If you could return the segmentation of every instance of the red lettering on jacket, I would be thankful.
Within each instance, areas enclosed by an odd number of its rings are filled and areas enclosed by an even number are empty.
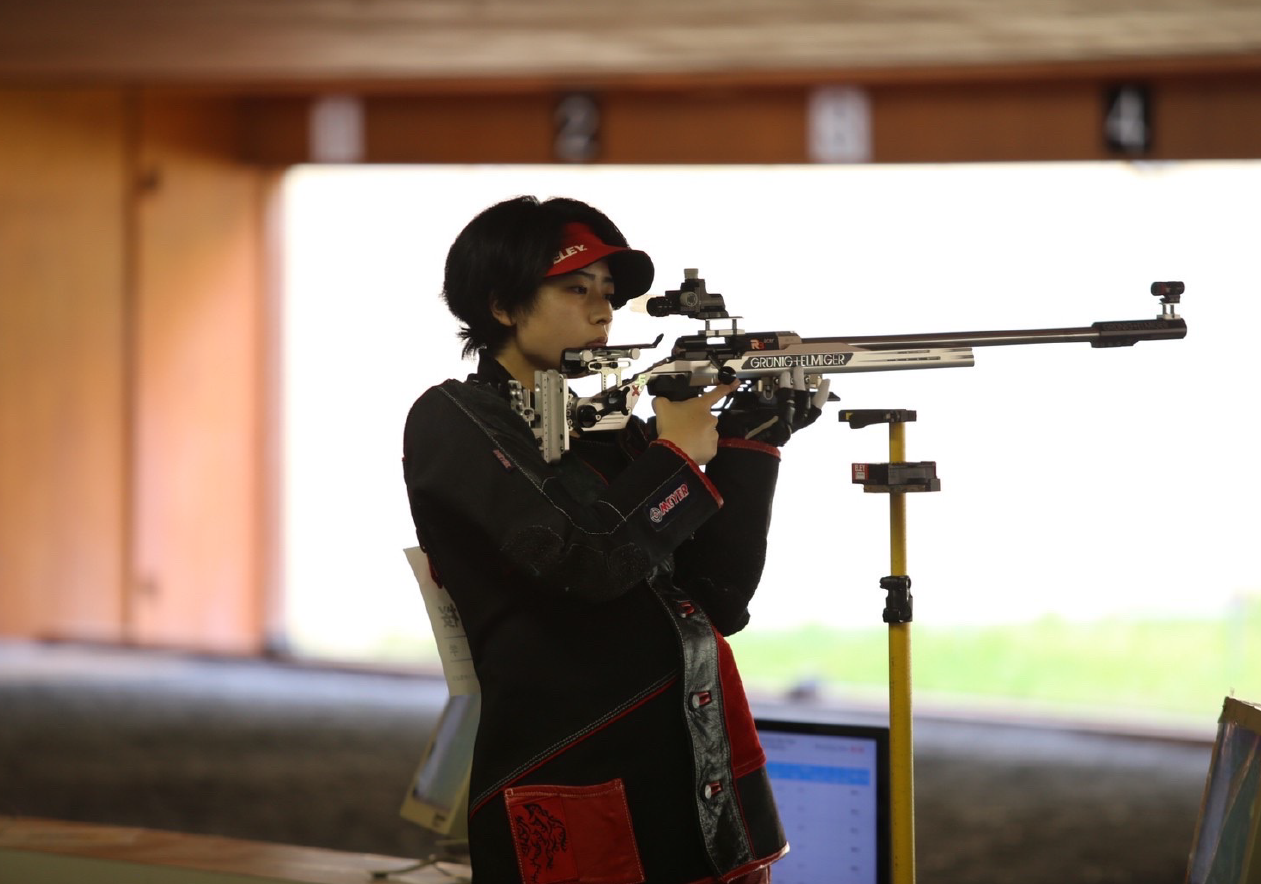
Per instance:
[[[689,495],[688,485],[683,483],[658,504],[650,509],[649,516],[654,523],[660,523],[668,513],[672,510],[684,499]]]

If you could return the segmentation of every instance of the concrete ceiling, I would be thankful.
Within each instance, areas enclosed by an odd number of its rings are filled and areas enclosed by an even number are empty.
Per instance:
[[[280,84],[325,80],[372,81],[512,79],[599,80],[612,78],[799,75],[803,72],[862,72],[1178,61],[1261,67],[1261,2],[1254,0],[750,0],[9,0],[0,0],[0,80],[11,83],[92,82]]]

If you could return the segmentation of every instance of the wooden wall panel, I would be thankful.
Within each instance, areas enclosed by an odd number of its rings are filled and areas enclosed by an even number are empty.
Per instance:
[[[799,88],[670,92],[615,92],[600,98],[602,126],[600,159],[613,163],[799,163],[807,160],[805,90]]]
[[[880,162],[961,162],[1088,160],[1107,158],[1103,140],[1103,85],[1091,82],[1020,83],[925,85],[901,87],[879,87],[872,89],[874,158]]]
[[[1139,158],[1159,160],[1261,157],[1261,73],[1131,76],[1119,69],[1093,76],[1039,76],[1030,71],[926,81],[875,81],[863,84],[871,107],[872,162],[883,163],[1075,161]],[[599,108],[600,131],[593,162],[621,164],[748,164],[809,162],[807,109],[813,88],[827,83],[798,82],[789,84],[685,86],[598,89],[590,92]],[[531,90],[438,95],[425,91],[362,95],[365,163],[543,163],[560,161],[555,148],[557,107],[563,92],[541,87]],[[313,161],[309,140],[310,109],[315,95],[241,96],[242,161],[276,166]],[[1122,83],[1147,86],[1151,97],[1152,147],[1142,158],[1109,150],[1104,135],[1105,99],[1108,89]]]
[[[1261,77],[1255,78],[1206,78],[1160,82],[1155,85],[1153,102],[1154,154],[1163,158],[1246,159],[1261,158]]]
[[[626,90],[595,93],[601,125],[597,163],[751,163],[802,162],[806,161],[805,92],[801,87],[780,88],[646,91]],[[557,132],[556,112],[563,93],[546,90],[484,95],[393,94],[364,96],[364,163],[557,163],[555,144]],[[311,161],[309,122],[312,97],[258,96],[242,98],[242,159],[270,166]]]
[[[232,99],[149,96],[143,101],[139,174],[145,188],[139,202],[138,233],[136,363],[138,424],[136,428],[135,639],[141,643],[230,652],[257,651],[262,643],[260,488],[261,436],[261,174],[238,163],[238,114]]]
[[[365,150],[372,163],[544,163],[553,161],[553,111],[556,99],[547,94],[478,96],[477,98],[446,96],[427,97],[424,101],[375,95],[365,102]]]
[[[290,164],[309,162],[309,125],[311,97],[306,95],[288,96],[245,97],[241,99],[238,108],[240,123],[240,160],[244,162],[269,167],[282,168]]]
[[[122,638],[126,476],[125,319],[125,102],[118,90],[0,90],[0,635],[115,640]]]

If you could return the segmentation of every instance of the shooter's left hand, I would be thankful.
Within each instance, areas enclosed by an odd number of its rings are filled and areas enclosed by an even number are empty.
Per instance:
[[[829,380],[824,379],[816,391],[809,390],[801,370],[797,369],[783,378],[771,401],[763,400],[756,392],[748,391],[737,392],[730,396],[726,407],[719,413],[718,431],[721,438],[741,438],[779,447],[787,443],[794,433],[809,426],[817,420],[828,397]]]

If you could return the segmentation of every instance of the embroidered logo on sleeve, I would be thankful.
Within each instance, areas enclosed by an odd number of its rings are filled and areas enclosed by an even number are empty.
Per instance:
[[[687,499],[689,494],[688,484],[683,483],[670,493],[661,501],[648,509],[649,519],[656,525],[661,525],[668,515],[679,507],[679,505]]]
[[[503,452],[498,449],[492,449],[493,453],[505,470],[511,471],[514,467],[514,465]]]

